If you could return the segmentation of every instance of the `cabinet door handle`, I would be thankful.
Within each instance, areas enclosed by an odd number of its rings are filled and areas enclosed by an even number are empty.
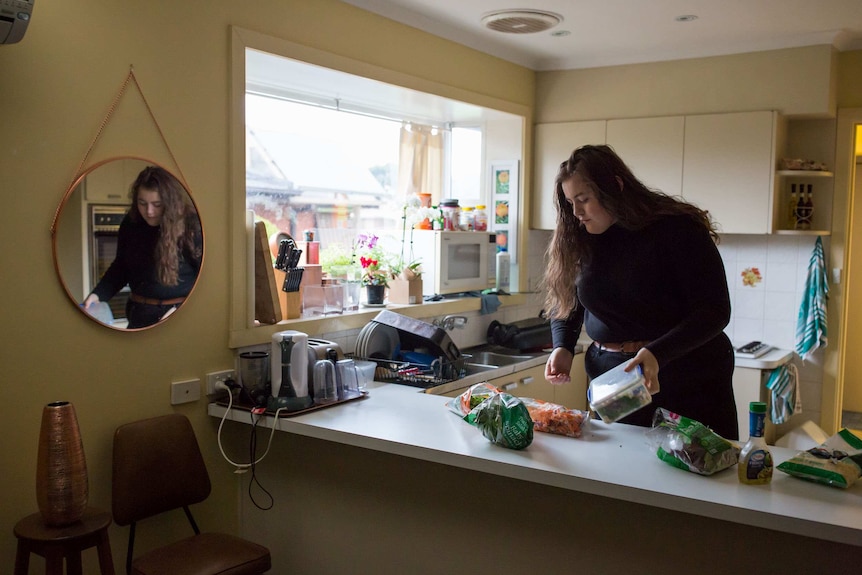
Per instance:
[[[508,391],[517,387],[518,386],[518,382],[510,382],[500,386],[501,390]]]
[[[534,378],[532,376],[528,376],[521,379],[520,382],[523,385],[527,385],[533,382]]]

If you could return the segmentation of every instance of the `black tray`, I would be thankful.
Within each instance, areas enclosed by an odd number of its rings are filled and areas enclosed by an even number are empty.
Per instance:
[[[361,391],[359,396],[357,396],[324,404],[316,404],[304,409],[288,412],[284,410],[278,413],[278,418],[287,418],[315,411],[350,402],[367,398],[369,394],[368,391]],[[235,399],[230,407],[245,411],[251,412],[256,406],[241,399]],[[229,407],[229,402],[225,399],[220,399],[215,402],[222,407]],[[275,416],[276,411],[266,410],[264,415]]]

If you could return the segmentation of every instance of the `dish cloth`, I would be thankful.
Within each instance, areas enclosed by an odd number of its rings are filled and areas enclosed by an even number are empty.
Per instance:
[[[481,294],[481,302],[480,315],[483,315],[493,313],[500,307],[501,303],[499,297],[495,294]]]
[[[792,415],[802,410],[801,394],[798,388],[798,372],[795,365],[789,363],[772,370],[766,384],[771,393],[771,411],[770,416],[772,423],[781,424],[789,420]]]
[[[828,288],[824,252],[821,237],[817,236],[808,267],[808,273],[803,294],[797,322],[795,351],[805,360],[810,358],[814,351],[819,347],[827,347],[827,321],[826,302],[828,298]]]

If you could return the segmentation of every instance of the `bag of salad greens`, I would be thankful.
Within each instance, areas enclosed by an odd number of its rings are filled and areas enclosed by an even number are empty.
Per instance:
[[[790,459],[778,465],[777,469],[792,476],[814,482],[836,487],[847,488],[854,484],[862,475],[862,439],[846,428],[841,430],[818,446],[797,454]]]
[[[737,464],[740,450],[734,444],[720,436],[698,421],[676,414],[660,407],[654,415],[652,428],[645,433],[651,445],[655,449],[658,458],[675,467],[702,475],[710,475]]]
[[[527,408],[520,399],[507,393],[498,393],[479,404],[467,417],[473,416],[473,422],[482,432],[484,436],[493,443],[508,448],[518,450],[523,449],[530,445],[533,439],[533,429],[534,425]]]

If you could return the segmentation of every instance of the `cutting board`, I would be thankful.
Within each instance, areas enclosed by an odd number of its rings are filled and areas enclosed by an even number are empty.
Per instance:
[[[281,306],[279,299],[271,253],[264,223],[257,220],[254,227],[254,231],[255,311],[255,319],[262,324],[275,324],[283,319]]]

